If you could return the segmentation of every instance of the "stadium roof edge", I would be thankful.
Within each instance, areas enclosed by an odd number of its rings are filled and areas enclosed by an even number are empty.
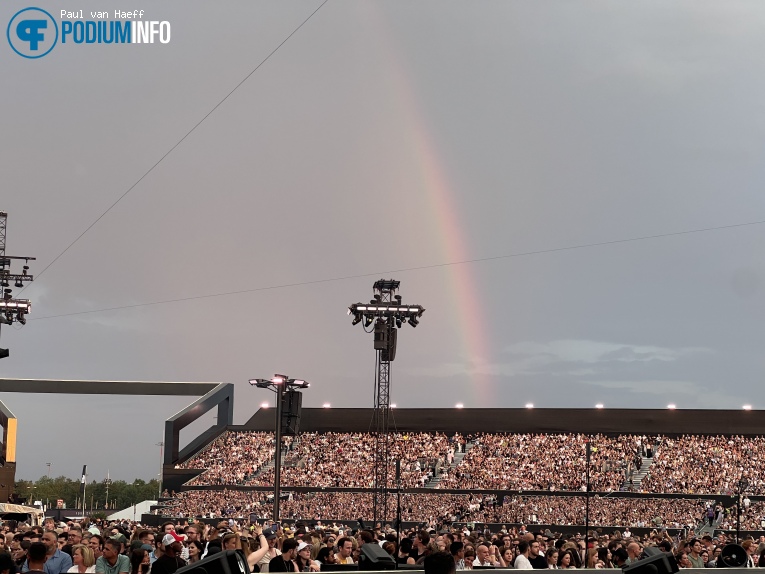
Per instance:
[[[211,391],[223,383],[215,382],[171,382],[149,381],[118,381],[84,380],[38,379],[20,379],[0,378],[0,392],[37,393],[68,394],[92,394],[172,396],[201,396]]]
[[[704,435],[714,434],[755,436],[765,434],[765,411],[694,409],[670,409],[522,408],[468,408],[458,409],[453,408],[397,408],[391,411],[391,431],[462,433],[473,434],[483,432],[616,434],[677,435],[685,434]],[[369,432],[373,409],[369,408],[302,408],[300,427],[301,432]],[[232,427],[232,430],[272,431],[275,423],[275,409],[258,409],[244,425]]]

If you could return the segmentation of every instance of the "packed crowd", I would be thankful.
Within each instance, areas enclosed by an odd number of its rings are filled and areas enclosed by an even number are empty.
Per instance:
[[[680,438],[664,438],[651,467],[650,474],[641,482],[641,490],[648,492],[668,492],[734,494],[741,479],[745,480],[747,484],[746,490],[751,494],[760,495],[765,494],[765,437],[719,436],[684,436]]]
[[[273,433],[249,432],[226,432],[212,442],[196,455],[177,468],[196,469],[206,469],[204,473],[191,481],[191,485],[222,485],[245,484],[266,465],[273,460],[275,451],[275,442]],[[285,437],[285,444],[288,448],[291,442],[291,437]]]
[[[743,496],[741,507],[742,511],[740,519],[740,528],[744,530],[765,530],[765,502],[761,501],[750,501],[747,496]],[[735,508],[734,506],[720,512],[714,522],[717,527],[724,529],[734,529],[738,526]]]
[[[441,478],[439,488],[550,490],[581,490],[584,484],[586,435],[481,434],[474,437],[448,436],[441,433],[395,433],[392,437],[392,459],[401,460],[402,487],[407,488],[427,486],[434,477]],[[281,482],[285,486],[300,486],[368,488],[372,486],[368,465],[374,461],[374,436],[366,433],[303,433],[297,438],[286,437]],[[227,485],[266,486],[273,483],[274,438],[272,433],[248,432],[227,432],[179,468],[203,468],[208,469],[192,481],[190,485]],[[591,440],[591,484],[594,491],[617,491],[633,469],[639,466],[641,436],[604,437],[595,435]],[[464,459],[452,469],[456,454],[465,448],[469,440],[471,448]]]
[[[369,488],[373,486],[373,477],[368,469],[374,462],[375,441],[372,435],[364,433],[328,433],[301,433],[298,444],[287,454],[282,472],[282,485],[298,486]],[[450,439],[442,433],[397,433],[393,435],[390,457],[401,461],[401,478],[403,488],[423,487],[453,459],[455,447],[462,440],[459,435]],[[274,480],[274,471],[272,467],[247,484],[254,485],[271,485]],[[389,470],[392,476],[393,466]]]
[[[638,452],[640,437],[635,436],[612,438],[599,435],[590,437],[582,434],[535,435],[529,434],[480,434],[473,440],[474,444],[460,463],[441,480],[438,488],[452,488],[569,491],[582,490],[585,483],[586,459],[584,455],[588,439],[591,446],[590,484],[592,490],[604,492],[618,490],[625,481],[625,469]]]
[[[401,498],[401,518],[405,521],[440,523],[470,522],[575,525],[585,523],[586,501],[583,496],[509,496],[499,499],[491,495],[402,493]],[[707,499],[662,499],[641,497],[635,498],[596,495],[591,497],[589,507],[589,524],[611,527],[666,527],[673,528],[694,527],[703,521],[706,508],[715,501]],[[183,517],[234,518],[252,516],[262,520],[270,518],[273,505],[273,495],[267,492],[235,491],[203,491],[193,490],[182,492],[162,509],[163,516]],[[281,514],[292,519],[315,520],[354,520],[359,517],[370,518],[373,514],[372,493],[328,492],[301,493],[289,492],[281,505]],[[761,503],[751,505],[751,523],[763,516]],[[398,502],[396,494],[390,494],[388,500],[389,514],[395,515]]]
[[[482,567],[526,569],[619,568],[635,563],[645,556],[649,547],[672,555],[680,568],[716,567],[722,550],[731,540],[727,535],[672,538],[664,529],[654,529],[643,537],[633,536],[629,529],[609,531],[594,529],[585,534],[564,535],[523,525],[491,531],[473,527],[426,523],[398,532],[388,524],[343,523],[326,521],[261,523],[250,518],[242,520],[225,519],[205,522],[193,520],[166,521],[160,527],[150,527],[131,521],[110,522],[86,519],[59,523],[49,517],[40,527],[9,521],[3,524],[3,534],[0,538],[0,570],[13,574],[28,572],[43,574],[170,574],[222,551],[238,551],[249,573],[270,572],[318,572],[325,566],[357,564],[370,554],[364,545],[375,545],[374,555],[387,553],[391,562],[424,567],[427,574],[443,574]],[[739,542],[746,553],[741,558],[750,567],[765,566],[765,543],[748,537]]]
[[[290,486],[343,487],[368,488],[372,486],[372,476],[368,469],[374,460],[375,441],[372,435],[367,433],[301,433],[298,438],[285,437],[281,484]],[[191,481],[188,485],[228,485],[265,486],[273,484],[274,476],[273,460],[275,451],[275,441],[272,433],[250,432],[226,432],[199,453],[177,468],[208,469]],[[457,449],[464,448],[465,440],[459,434],[449,437],[440,433],[395,433],[392,440],[391,454],[393,458],[401,461],[402,488],[425,487],[431,479],[451,464]],[[393,476],[394,469],[392,464],[389,472]]]
[[[590,485],[593,492],[612,492],[628,489],[632,475],[644,460],[652,460],[647,475],[635,489],[645,493],[679,493],[701,495],[735,495],[743,482],[748,495],[765,495],[765,437],[686,436],[675,438],[631,435],[612,437],[575,434],[482,434],[464,437],[458,434],[448,436],[442,433],[394,433],[391,444],[391,459],[401,461],[402,488],[430,487],[449,489],[577,492],[584,490],[586,479],[586,442],[590,444]],[[285,437],[282,476],[282,487],[327,487],[372,488],[373,475],[369,470],[374,460],[375,442],[371,433],[303,433],[298,437]],[[179,468],[205,470],[187,484],[191,486],[271,486],[274,479],[273,463],[275,448],[273,434],[260,432],[226,432]],[[388,476],[395,475],[392,463]],[[467,451],[461,460],[455,455]]]

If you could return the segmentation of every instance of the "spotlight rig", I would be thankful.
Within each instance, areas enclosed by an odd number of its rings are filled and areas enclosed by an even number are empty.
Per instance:
[[[400,281],[380,279],[373,284],[373,298],[369,304],[360,303],[352,304],[348,309],[348,315],[353,317],[351,324],[355,325],[363,321],[363,327],[365,331],[374,333],[374,348],[376,352],[376,370],[374,416],[375,455],[374,460],[374,489],[373,510],[375,522],[387,519],[388,466],[390,462],[391,447],[389,435],[390,389],[390,364],[396,357],[397,329],[402,327],[405,321],[415,328],[425,310],[421,305],[407,305],[402,303],[402,297],[396,293],[400,285]],[[375,327],[368,331],[373,323]]]
[[[393,361],[396,353],[397,333],[396,329],[401,328],[406,321],[414,328],[419,324],[419,320],[425,310],[421,305],[411,305],[403,304],[401,295],[393,295],[401,283],[395,280],[380,280],[374,283],[374,297],[369,304],[359,303],[352,304],[348,309],[348,315],[353,316],[352,325],[357,324],[364,320],[363,326],[366,331],[374,322],[374,349],[381,351],[383,361]]]
[[[0,290],[0,324],[12,325],[15,321],[25,326],[27,316],[31,310],[31,302],[27,299],[17,299],[13,298],[10,282],[13,281],[15,288],[23,288],[25,282],[33,282],[33,277],[29,272],[29,261],[37,259],[33,257],[27,257],[9,256],[5,254],[6,233],[7,225],[7,213],[0,211]],[[11,267],[14,260],[24,260],[21,274],[13,273]],[[0,359],[9,356],[9,350],[0,348]]]

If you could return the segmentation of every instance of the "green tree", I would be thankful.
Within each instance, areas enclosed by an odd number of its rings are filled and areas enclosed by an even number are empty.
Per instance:
[[[14,491],[20,499],[29,503],[39,500],[49,506],[55,506],[57,499],[63,499],[68,509],[79,507],[78,501],[81,495],[81,482],[61,476],[56,478],[44,476],[36,481],[20,480],[16,481]],[[156,479],[147,482],[141,479],[135,479],[131,484],[121,480],[112,480],[108,486],[109,509],[122,509],[145,500],[156,500],[159,485]],[[107,502],[107,480],[95,481],[87,484],[85,502],[88,508],[105,509]]]

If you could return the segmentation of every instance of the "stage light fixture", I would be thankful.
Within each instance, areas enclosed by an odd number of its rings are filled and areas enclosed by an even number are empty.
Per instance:
[[[408,320],[408,322],[411,326],[416,328],[419,322],[416,317],[417,316],[411,316]]]
[[[356,313],[352,322],[352,325],[355,325],[359,323],[362,319],[362,315],[360,313]]]
[[[365,328],[371,326],[374,320],[374,317],[372,316],[365,316],[364,326]]]

